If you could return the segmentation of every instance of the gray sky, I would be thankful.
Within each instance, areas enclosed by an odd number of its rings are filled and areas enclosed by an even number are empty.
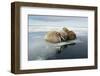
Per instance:
[[[55,26],[63,26],[68,27],[66,26],[71,27],[80,27],[87,28],[88,26],[88,17],[79,17],[75,16],[77,17],[73,16],[50,16],[36,15],[29,15],[28,17],[29,21],[28,19],[29,23],[28,25],[31,26],[35,27],[36,26],[52,26],[50,27]]]

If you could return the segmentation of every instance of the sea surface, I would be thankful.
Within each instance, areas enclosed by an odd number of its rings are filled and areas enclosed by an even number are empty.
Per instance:
[[[28,35],[28,59],[29,61],[36,60],[48,60],[63,59],[75,59],[84,58],[88,58],[88,35],[87,30],[83,31],[76,31],[77,38],[77,42],[70,45],[61,46],[61,47],[60,49],[53,46],[51,46],[53,45],[49,43],[44,40],[44,35],[45,37],[46,32],[29,32]]]

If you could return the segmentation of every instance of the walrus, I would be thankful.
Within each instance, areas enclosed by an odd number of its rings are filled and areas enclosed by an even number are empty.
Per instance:
[[[76,39],[76,34],[72,31],[68,31],[68,40],[72,40]]]
[[[60,33],[56,31],[49,31],[51,32],[47,32],[47,34],[45,36],[45,40],[49,42],[56,43],[61,42],[61,40]]]
[[[73,31],[69,31],[65,26],[61,31],[57,32],[59,31],[51,31],[47,32],[47,34],[45,36],[45,40],[52,43],[58,43],[70,40],[72,40],[76,39],[76,35]]]

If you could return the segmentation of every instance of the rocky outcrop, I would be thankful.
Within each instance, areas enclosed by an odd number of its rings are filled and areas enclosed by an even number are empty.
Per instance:
[[[66,41],[71,40],[72,40],[76,39],[76,35],[75,32],[71,31],[68,31],[70,30],[64,27],[61,31],[57,32],[59,31],[51,31],[47,32],[47,34],[45,36],[45,40],[52,43],[57,43]]]

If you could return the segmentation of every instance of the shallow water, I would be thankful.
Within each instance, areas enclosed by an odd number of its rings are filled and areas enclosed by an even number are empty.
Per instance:
[[[87,46],[88,42],[87,40],[88,36],[87,38],[88,35],[86,31],[84,32],[76,32],[77,36],[77,40],[81,42],[72,43],[74,44],[70,45],[62,46],[62,48],[60,49],[53,46],[44,40],[44,34],[45,36],[46,32],[29,32],[28,35],[29,35],[28,38],[28,44],[29,42],[28,51],[28,60],[46,60],[61,59],[72,59],[83,58],[87,58],[88,56],[88,47],[87,49],[88,45]]]

